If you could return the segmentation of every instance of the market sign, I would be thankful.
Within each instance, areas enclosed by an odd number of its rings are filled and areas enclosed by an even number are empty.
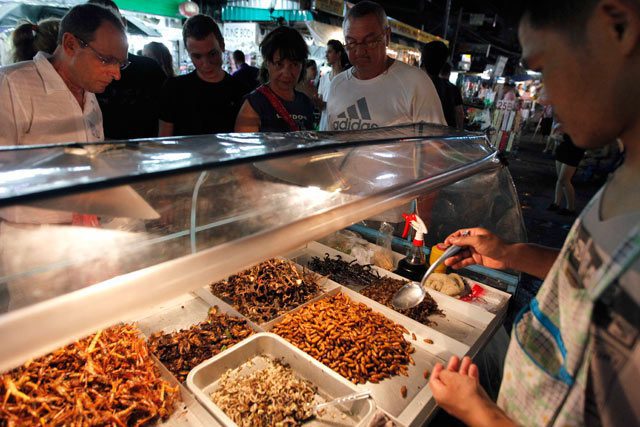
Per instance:
[[[223,26],[223,34],[225,45],[227,50],[234,50],[238,49],[243,50],[248,46],[256,45],[257,41],[257,36],[259,33],[258,23],[225,23]]]
[[[315,9],[321,11],[325,12],[339,16],[343,17],[344,3],[342,0],[315,0]]]
[[[494,77],[499,77],[503,75],[504,74],[504,70],[508,60],[508,58],[504,56],[498,56],[494,70],[494,74],[493,72]]]
[[[280,18],[284,19],[288,22],[300,22],[313,21],[313,16],[311,12],[307,10],[279,9],[266,9],[250,7],[224,6],[221,8],[222,22],[232,21],[241,22],[274,22]]]
[[[450,43],[446,40],[421,30],[397,20],[392,18],[388,18],[389,23],[392,33],[418,41],[424,43],[428,43],[432,41],[442,41],[447,45]]]

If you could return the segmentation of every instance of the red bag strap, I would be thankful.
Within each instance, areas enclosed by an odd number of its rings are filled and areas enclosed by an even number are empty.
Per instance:
[[[275,94],[267,85],[262,85],[256,90],[264,95],[276,111],[287,124],[288,124],[291,131],[299,131],[300,129],[296,122],[293,119],[280,100]]]

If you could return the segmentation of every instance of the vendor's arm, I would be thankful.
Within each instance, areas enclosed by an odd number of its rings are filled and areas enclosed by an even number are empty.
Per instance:
[[[486,229],[480,228],[474,228],[466,230],[458,230],[446,239],[445,243],[466,247],[460,253],[446,260],[445,264],[456,269],[465,267],[474,264],[482,265],[494,269],[511,269],[519,271],[544,279],[558,256],[559,250],[538,245],[522,243],[507,243]],[[469,235],[463,236],[463,231],[468,231]]]
[[[461,362],[454,355],[446,368],[437,362],[429,380],[430,388],[437,403],[451,415],[459,419],[471,427],[514,427],[518,425],[512,420],[486,395],[479,382],[478,368],[467,356]]]
[[[261,122],[260,118],[258,114],[251,105],[248,100],[245,100],[237,116],[235,126],[235,132],[258,132],[260,127]]]

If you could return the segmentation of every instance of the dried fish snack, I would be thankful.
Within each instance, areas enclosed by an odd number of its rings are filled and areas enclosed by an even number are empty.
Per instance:
[[[231,276],[227,279],[210,285],[211,292],[221,298],[251,320],[258,323],[264,323],[312,299],[320,293],[320,287],[313,274],[300,274],[292,262],[280,259],[270,259],[240,273]]]
[[[312,270],[322,275],[326,276],[332,280],[346,286],[367,286],[373,283],[380,278],[378,272],[369,265],[361,265],[354,260],[350,262],[343,261],[341,255],[337,255],[332,259],[326,252],[324,258],[314,257],[308,263],[308,267]]]
[[[171,333],[164,333],[160,332],[152,334],[149,338],[149,347],[159,360],[177,377],[180,382],[184,382],[190,370],[202,362],[210,358],[254,333],[245,319],[230,316],[224,313],[219,313],[216,306],[210,308],[207,320],[189,328]]]
[[[434,315],[444,316],[443,312],[439,309],[435,300],[427,293],[420,304],[410,309],[402,310],[398,310],[394,308],[391,302],[394,295],[401,287],[409,282],[401,280],[381,276],[378,280],[369,286],[359,291],[363,295],[378,302],[379,303],[391,308],[404,315],[425,325],[431,325],[438,324],[429,318]]]
[[[131,426],[151,425],[158,421],[167,419],[174,411],[180,396],[179,387],[173,387],[160,377],[159,369],[150,357],[147,345],[139,335],[138,329],[131,325],[119,325],[101,331],[3,374],[0,384],[0,395],[4,397],[0,404],[0,426],[29,425],[65,426],[70,425],[84,426],[90,425]]]
[[[238,426],[244,427],[298,426],[313,415],[313,404],[317,389],[311,382],[297,377],[291,368],[278,361],[261,355],[266,367],[245,374],[241,373],[245,365],[226,372],[220,378],[217,390],[211,394],[212,401],[225,412]],[[250,360],[247,364],[256,363]]]
[[[284,316],[283,320],[274,326],[271,332],[278,334],[302,350],[356,384],[368,381],[375,383],[394,375],[408,375],[408,363],[414,363],[411,354],[416,350],[409,342],[405,340],[403,334],[409,332],[402,326],[397,324],[363,304],[352,301],[343,292],[323,299]]]

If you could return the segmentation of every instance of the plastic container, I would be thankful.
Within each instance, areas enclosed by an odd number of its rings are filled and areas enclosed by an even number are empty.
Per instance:
[[[429,260],[429,265],[431,265],[439,259],[442,254],[446,251],[447,248],[448,247],[441,243],[437,243],[439,244],[434,245],[431,249]],[[433,272],[436,273],[446,273],[447,266],[442,262]]]
[[[186,385],[200,403],[222,424],[226,426],[237,426],[210,398],[210,394],[216,390],[221,375],[230,369],[234,369],[259,356],[268,356],[280,360],[289,365],[299,377],[308,380],[318,388],[316,402],[319,403],[360,391],[356,386],[277,335],[269,333],[259,333],[249,338],[192,369],[187,378]],[[309,420],[305,425],[312,426],[365,426],[373,415],[376,407],[374,401],[370,398],[346,404],[349,413],[339,411],[336,407],[330,408],[325,414]],[[253,368],[246,369],[257,369],[255,363]]]

